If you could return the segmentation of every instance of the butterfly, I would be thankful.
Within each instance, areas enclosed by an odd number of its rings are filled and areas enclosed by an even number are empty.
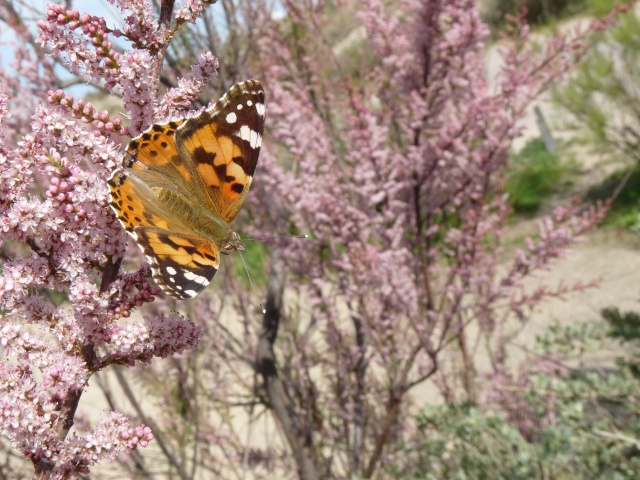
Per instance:
[[[110,205],[125,229],[135,240],[149,261],[156,284],[167,294],[178,299],[193,298],[206,288],[219,268],[221,253],[228,254],[234,250],[245,251],[238,235],[230,227],[248,193],[256,167],[262,140],[266,111],[264,90],[257,80],[248,80],[235,85],[211,108],[195,116],[154,125],[130,141],[123,162],[123,168],[113,172],[108,182],[110,189]]]

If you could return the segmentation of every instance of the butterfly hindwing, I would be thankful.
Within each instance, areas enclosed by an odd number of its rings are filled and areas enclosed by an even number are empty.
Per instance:
[[[217,216],[229,223],[235,218],[249,190],[257,163],[264,129],[265,113],[265,95],[262,87],[258,81],[247,81],[234,86],[217,102],[213,108],[185,121],[176,131],[176,144],[179,152],[190,170],[197,171],[202,188],[206,191],[210,206]]]
[[[220,250],[218,246],[201,238],[152,227],[140,227],[135,229],[135,237],[150,262],[154,280],[165,292],[176,298],[184,299],[193,298],[205,289],[215,275],[219,266],[220,258]]]

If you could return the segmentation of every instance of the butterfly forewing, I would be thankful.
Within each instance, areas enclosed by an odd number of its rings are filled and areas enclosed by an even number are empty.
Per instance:
[[[141,134],[130,142],[127,148],[129,166],[132,170],[157,169],[162,172],[168,177],[172,178],[178,175],[188,182],[192,181],[191,174],[184,164],[175,144],[175,132],[185,120],[179,119],[163,124],[154,124]]]
[[[111,190],[111,206],[122,224],[142,249],[149,260],[156,283],[168,294],[178,299],[193,298],[206,287],[218,270],[220,258],[220,241],[203,232],[202,223],[218,218],[229,224],[236,216],[248,192],[257,163],[265,122],[265,95],[261,84],[253,79],[235,85],[210,109],[190,118],[154,125],[130,142],[123,163],[125,169],[115,171],[108,182]],[[201,217],[194,218],[194,211]]]
[[[199,181],[206,192],[210,207],[218,217],[229,223],[235,218],[249,190],[258,159],[264,129],[265,113],[265,93],[258,81],[247,81],[234,86],[210,109],[186,121],[176,132],[176,144],[183,159],[190,169],[198,172]]]
[[[145,226],[165,228],[169,228],[166,215],[153,201],[153,195],[146,192],[147,188],[136,187],[135,180],[128,176],[122,172],[116,171],[108,181],[111,192],[111,197],[110,204],[124,227],[131,235],[136,227]]]

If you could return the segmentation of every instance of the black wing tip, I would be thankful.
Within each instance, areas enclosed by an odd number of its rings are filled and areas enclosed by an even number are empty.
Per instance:
[[[242,81],[238,82],[232,86],[230,90],[237,88],[244,90],[253,89],[257,91],[263,91],[264,89],[260,81],[256,79],[249,79]]]
[[[224,100],[228,98],[233,98],[239,95],[246,94],[248,93],[257,96],[264,103],[265,93],[264,89],[262,85],[258,80],[254,79],[250,79],[239,82],[235,84],[220,98],[219,102]]]

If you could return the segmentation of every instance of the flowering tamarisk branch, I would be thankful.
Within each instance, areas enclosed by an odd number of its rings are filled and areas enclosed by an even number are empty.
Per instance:
[[[43,46],[48,46],[55,56],[62,58],[72,72],[81,74],[99,86],[122,95],[126,111],[131,115],[131,133],[136,134],[143,130],[151,123],[163,119],[188,105],[214,76],[218,67],[217,60],[209,53],[203,53],[189,76],[179,81],[179,85],[161,100],[160,107],[156,98],[157,72],[160,51],[166,47],[171,38],[170,31],[159,25],[153,14],[151,3],[143,1],[132,2],[116,1],[116,5],[125,16],[126,25],[123,30],[107,28],[104,18],[81,13],[76,9],[69,10],[61,5],[48,5],[48,19],[37,22],[40,32],[38,39]],[[184,18],[177,23],[192,22],[211,1],[192,1],[183,8]],[[122,53],[114,46],[110,36],[128,40],[136,48]],[[79,36],[74,32],[82,32]]]
[[[182,80],[165,98],[159,99],[153,85],[157,80],[148,65],[159,65],[158,52],[170,38],[153,15],[150,2],[117,2],[122,13],[126,10],[124,30],[109,29],[104,19],[58,5],[48,5],[47,19],[38,22],[40,44],[65,61],[69,67],[107,90],[121,94],[133,126],[126,128],[119,118],[97,111],[90,102],[74,98],[60,89],[50,90],[31,114],[31,123],[15,147],[0,142],[0,252],[3,262],[0,272],[0,348],[3,354],[0,366],[0,432],[33,463],[37,478],[63,478],[89,472],[89,466],[122,456],[154,439],[148,426],[131,426],[129,420],[117,412],[108,413],[92,431],[67,437],[81,395],[93,373],[114,364],[125,365],[150,362],[154,357],[168,357],[198,343],[202,330],[177,313],[149,315],[139,320],[128,319],[134,309],[154,301],[160,290],[149,283],[147,266],[104,281],[114,262],[124,256],[127,238],[108,206],[109,196],[106,181],[122,159],[121,136],[141,129],[159,117],[165,117],[187,106],[215,74],[218,62],[209,52],[202,55],[188,78]],[[10,98],[0,90],[0,137],[8,125]],[[182,18],[194,20],[207,2],[191,2]],[[110,39],[111,35],[129,40],[133,49],[118,53]]]

